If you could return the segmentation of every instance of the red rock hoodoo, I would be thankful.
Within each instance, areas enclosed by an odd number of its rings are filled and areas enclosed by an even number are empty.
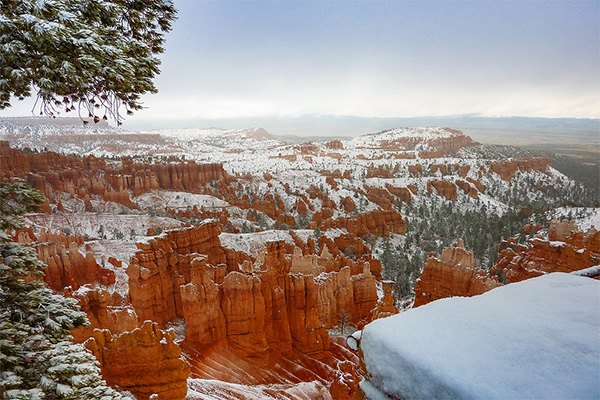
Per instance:
[[[190,373],[190,366],[180,358],[181,350],[175,342],[175,333],[171,331],[162,332],[156,323],[147,320],[141,327],[117,336],[106,330],[96,330],[86,344],[100,362],[103,375],[108,384],[119,387],[132,393],[139,399],[149,399],[151,395],[158,394],[158,399],[171,400],[180,400],[185,398],[187,391],[187,379]]]
[[[439,257],[433,254],[426,260],[422,274],[415,284],[415,299],[414,308],[441,298],[456,296],[471,296],[483,293],[500,285],[497,280],[490,277],[476,266],[473,253],[465,249],[463,244],[461,240],[459,243],[444,249]]]
[[[513,239],[501,243],[498,248],[499,256],[497,264],[490,269],[490,273],[497,274],[501,271],[506,277],[509,283],[520,281],[552,272],[573,272],[596,265],[600,262],[600,233],[593,226],[586,232],[580,232],[574,222],[553,220],[550,225],[547,239],[539,235],[531,239],[526,244],[516,244]]]

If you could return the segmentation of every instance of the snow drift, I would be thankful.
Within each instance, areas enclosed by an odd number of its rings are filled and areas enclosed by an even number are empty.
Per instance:
[[[360,385],[370,398],[377,398],[382,393],[407,399],[426,398],[600,398],[600,352],[600,281],[563,273],[553,273],[548,275],[501,287],[476,297],[443,299],[389,318],[375,321],[366,326],[362,334],[361,347],[369,381]]]

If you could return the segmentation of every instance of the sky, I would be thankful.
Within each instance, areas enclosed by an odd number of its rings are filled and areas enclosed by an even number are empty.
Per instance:
[[[306,116],[350,116],[374,118],[464,115],[600,118],[600,1],[594,1],[324,1],[226,1],[174,0],[179,16],[167,38],[160,74],[154,81],[160,93],[143,96],[145,109],[126,119],[124,127],[151,124],[158,121],[223,121],[248,118],[282,118]],[[9,114],[28,113],[34,101],[29,99],[25,107],[18,103]]]

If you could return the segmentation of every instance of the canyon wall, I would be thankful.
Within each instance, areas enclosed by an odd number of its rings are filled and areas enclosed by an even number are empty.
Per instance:
[[[498,247],[499,254],[497,263],[487,273],[479,269],[475,264],[472,252],[466,250],[461,242],[443,250],[440,256],[433,254],[426,261],[423,271],[414,288],[416,296],[414,306],[416,307],[441,298],[456,296],[471,296],[483,293],[500,285],[499,280],[503,280],[507,283],[512,283],[554,272],[563,272],[568,273],[585,269],[600,264],[600,233],[593,226],[584,232],[580,231],[575,222],[552,220],[549,226],[547,238],[539,234],[522,244],[517,244],[513,238],[501,243]]]
[[[175,333],[171,331],[162,332],[156,323],[147,320],[141,327],[115,336],[106,330],[95,330],[89,340],[85,343],[86,347],[92,351],[100,363],[104,379],[108,384],[130,392],[140,399],[144,400],[148,399],[153,395],[157,395],[156,399],[163,400],[180,400],[185,398],[187,391],[187,379],[190,373],[190,367],[181,357],[181,349],[175,342]]]
[[[499,256],[497,264],[491,269],[490,273],[504,275],[509,283],[520,281],[552,272],[571,272],[580,270],[600,264],[600,233],[593,226],[584,232],[580,231],[574,222],[565,220],[561,221],[553,220],[550,224],[547,239],[540,234],[523,244],[517,244],[513,239],[501,243],[498,248]]]
[[[184,162],[177,160],[170,163],[134,163],[131,157],[123,157],[120,163],[111,162],[91,156],[82,157],[68,156],[51,152],[35,153],[23,153],[10,147],[7,141],[0,141],[0,179],[5,179],[18,177],[26,179],[31,185],[42,191],[51,204],[58,204],[59,198],[55,197],[55,192],[62,192],[85,201],[95,197],[123,204],[128,207],[136,208],[130,199],[132,195],[136,196],[149,191],[160,189],[198,193],[203,192],[206,185],[212,181],[227,182],[231,179],[224,169],[222,164],[198,164],[193,161]]]

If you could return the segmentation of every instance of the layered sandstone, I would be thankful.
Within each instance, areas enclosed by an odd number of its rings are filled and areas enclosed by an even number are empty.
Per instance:
[[[384,297],[379,300],[376,307],[373,311],[373,320],[387,317],[398,313],[399,312],[398,308],[394,304],[393,292],[395,281],[382,281],[382,288],[384,292]]]
[[[197,193],[202,192],[211,181],[229,182],[231,178],[224,170],[222,164],[198,164],[193,161],[176,160],[168,164],[150,164],[134,163],[130,157],[123,157],[122,164],[108,164],[106,160],[90,156],[82,157],[66,156],[51,152],[37,153],[23,153],[9,147],[8,142],[0,141],[0,180],[17,177],[24,178],[33,186],[42,191],[51,203],[58,204],[59,198],[55,196],[55,192],[62,192],[85,201],[95,198],[120,203],[128,207],[136,208],[130,199],[131,195],[137,196],[146,192],[159,189]]]
[[[501,243],[498,248],[499,256],[497,264],[491,268],[490,273],[505,275],[509,283],[516,282],[553,272],[571,272],[585,269],[600,263],[600,233],[592,226],[587,232],[581,232],[574,223],[566,220],[561,221],[553,220],[549,226],[548,238],[538,235],[523,244],[517,244],[513,239]]]
[[[339,245],[348,250],[351,246],[357,260],[352,260],[343,255],[334,241],[324,236],[318,241],[322,250],[320,255],[315,254],[315,244],[309,239],[306,244],[295,235],[296,247],[283,242],[270,242],[255,260],[239,257],[240,253],[222,247],[219,240],[219,229],[215,222],[169,231],[138,246],[138,252],[131,258],[128,269],[131,302],[140,320],[151,319],[163,326],[179,317],[186,320],[186,343],[193,343],[198,349],[225,346],[237,356],[262,367],[281,356],[290,356],[294,350],[319,358],[327,357],[330,346],[330,338],[327,330],[336,326],[340,320],[342,311],[347,312],[355,323],[370,321],[371,313],[377,302],[376,280],[381,276],[381,264],[369,256],[369,251],[360,240],[340,236]]]
[[[439,257],[433,252],[426,261],[421,276],[415,284],[415,307],[446,297],[461,296],[471,296],[483,293],[500,285],[496,279],[492,278],[477,267],[474,259],[473,252],[466,250],[460,240],[459,243],[443,250]]]
[[[88,327],[79,327],[71,332],[76,342],[83,342],[93,335],[92,334],[95,329],[104,329],[109,331],[113,334],[120,334],[127,331],[131,331],[138,327],[138,319],[135,310],[129,305],[124,305],[124,300],[121,295],[115,292],[111,292],[101,287],[93,287],[90,285],[86,285],[75,291],[68,287],[64,289],[64,293],[65,297],[72,297],[76,299],[82,311],[86,313],[90,323]]]
[[[219,291],[213,279],[211,279],[205,257],[198,257],[192,261],[192,270],[190,282],[180,286],[180,292],[182,307],[182,313],[186,323],[186,340],[201,345],[207,345],[219,343],[226,338],[226,334],[225,317],[220,306],[220,300]]]
[[[48,266],[44,269],[44,280],[54,291],[63,291],[64,288],[69,287],[73,290],[90,283],[97,282],[107,286],[115,282],[115,276],[113,271],[102,267],[97,263],[92,253],[88,252],[84,255],[79,251],[79,247],[83,242],[83,237],[76,235],[68,236],[62,233],[55,233],[44,229],[39,232],[37,236],[33,233],[33,228],[18,232],[15,239],[20,243],[26,244],[35,248],[39,259]]]
[[[141,328],[137,328],[130,332],[114,335],[107,330],[95,330],[92,337],[86,342],[86,347],[92,351],[100,363],[103,376],[109,385],[117,387],[132,393],[139,399],[148,399],[154,394],[158,395],[157,399],[172,400],[180,400],[185,398],[187,391],[187,379],[190,373],[190,366],[181,358],[181,350],[175,342],[175,334],[172,330],[164,332],[159,329],[158,324],[151,321],[145,321]]]
[[[207,256],[207,262],[214,266],[226,265],[227,258],[219,239],[220,230],[216,222],[212,221],[201,225],[169,231],[159,237],[151,239],[146,243],[138,243],[138,252],[131,258],[127,271],[129,278],[129,292],[131,301],[142,321],[149,319],[163,324],[177,317],[183,317],[183,311],[180,290],[180,286],[191,282],[192,262],[199,253]]]
[[[533,158],[529,159],[519,159],[508,161],[500,161],[491,163],[489,167],[489,171],[498,174],[504,181],[510,181],[517,171],[524,172],[529,172],[534,171],[545,172],[551,165],[551,159],[543,158]]]
[[[456,201],[458,197],[457,188],[456,184],[452,182],[444,180],[431,180],[427,182],[427,189],[429,193],[433,193],[433,187],[439,195],[446,198],[447,200]]]
[[[406,234],[406,223],[400,214],[394,210],[386,211],[381,211],[377,210],[371,212],[345,218],[327,219],[318,225],[314,224],[309,225],[312,228],[318,228],[322,231],[332,228],[345,228],[352,234],[358,237],[364,237],[368,232],[373,235],[388,238],[390,233]]]

